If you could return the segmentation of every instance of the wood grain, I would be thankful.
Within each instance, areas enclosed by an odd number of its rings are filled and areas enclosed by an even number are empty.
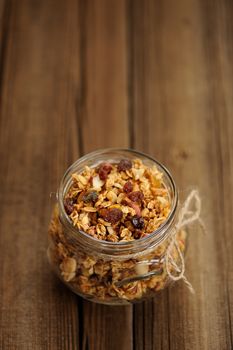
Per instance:
[[[8,32],[10,20],[10,2],[6,2],[5,0],[0,0],[0,104],[1,102],[1,91],[3,83],[4,69],[5,56],[7,48],[7,44]]]
[[[75,2],[56,1],[56,8],[53,1],[34,2],[25,0],[11,3],[11,12],[5,57],[2,93],[0,150],[1,154],[1,199],[0,205],[1,225],[0,286],[1,290],[0,337],[0,349],[78,349],[79,323],[76,297],[61,285],[50,271],[46,257],[47,237],[47,229],[51,207],[50,192],[56,190],[60,178],[66,167],[78,152],[71,156],[71,147],[69,143],[72,135],[71,128],[76,116],[73,102],[76,97],[78,81],[78,68],[74,64],[74,60],[80,58],[75,53],[79,38],[76,15],[78,10]]]
[[[233,128],[233,2],[226,0],[187,1],[91,0],[45,0],[0,0],[0,242],[0,349],[21,349],[144,350],[183,350],[232,350],[233,282],[232,235],[233,171],[232,142]],[[199,188],[203,202],[203,216],[207,229],[206,237],[196,226],[190,233],[189,246],[186,258],[186,274],[196,291],[194,296],[190,294],[182,282],[159,294],[155,299],[131,307],[110,307],[87,302],[68,291],[51,273],[46,258],[47,230],[52,204],[49,194],[56,191],[60,179],[66,168],[81,155],[98,148],[115,147],[133,147],[150,154],[165,164],[171,171],[177,183],[181,200],[185,198],[192,187]]]
[[[82,37],[82,84],[83,90],[80,115],[81,119],[81,127],[82,149],[84,153],[100,148],[109,147],[129,147],[129,139],[127,107],[127,63],[126,40],[126,22],[124,1],[114,1],[102,0],[97,2],[86,1],[82,3],[81,23],[83,32]],[[82,348],[93,350],[112,349],[131,349],[132,343],[132,307],[115,307],[95,305],[79,300],[82,305],[82,315],[83,329]]]
[[[232,211],[231,172],[229,143],[232,135],[232,119],[229,113],[232,109],[232,68],[230,64],[230,40],[228,36],[233,34],[232,30],[226,31],[225,23],[227,16],[227,7],[218,3],[206,3],[205,7],[195,1],[166,1],[162,3],[140,2],[133,3],[133,61],[134,71],[133,97],[135,128],[135,146],[153,155],[164,162],[173,173],[183,198],[188,193],[187,189],[192,185],[199,188],[203,199],[203,214],[209,234],[205,237],[197,229],[190,238],[190,247],[187,258],[187,275],[192,282],[196,292],[195,296],[190,295],[182,283],[162,294],[161,298],[135,307],[135,318],[140,321],[135,323],[136,348],[152,349],[151,343],[154,339],[157,349],[231,349],[232,343],[232,269],[230,227],[229,212]],[[228,189],[228,196],[224,189],[226,185]]]
[[[83,2],[83,13],[82,17],[83,31],[83,45],[82,52],[83,62],[84,102],[82,117],[82,123],[83,145],[85,152],[98,148],[107,147],[128,147],[128,141],[127,90],[127,59],[126,48],[127,30],[126,25],[125,2],[124,0],[115,1],[101,0],[93,3],[93,1],[87,1]]]

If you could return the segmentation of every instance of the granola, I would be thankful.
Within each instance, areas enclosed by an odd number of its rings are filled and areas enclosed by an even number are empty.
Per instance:
[[[162,175],[155,166],[151,168],[143,164],[140,159],[129,160],[124,158],[118,163],[103,162],[97,167],[91,168],[86,166],[84,170],[81,174],[72,174],[72,184],[68,191],[64,200],[64,206],[67,214],[76,228],[83,231],[96,238],[102,240],[117,242],[136,240],[146,236],[153,232],[165,221],[169,214],[171,209],[170,198],[168,190],[164,185]]]
[[[148,167],[138,159],[123,159],[117,163],[105,162],[93,168],[87,167],[80,173],[72,173],[72,183],[67,192],[64,199],[64,208],[69,219],[78,234],[83,231],[98,240],[119,243],[137,240],[147,237],[164,223],[171,210],[171,200],[169,192],[163,181],[163,174],[155,167]],[[63,226],[59,218],[59,211],[57,205],[54,210],[49,229],[50,243],[48,252],[50,260],[60,278],[75,292],[87,298],[104,303],[127,303],[151,295],[165,287],[169,280],[164,263],[164,257],[170,241],[168,238],[153,249],[133,258],[121,260],[116,257],[111,258],[105,258],[82,248],[66,234]],[[184,230],[180,230],[177,234],[177,243],[181,252],[184,252],[186,234]],[[174,263],[180,261],[176,247],[171,252]],[[137,276],[145,275],[145,279],[137,279]]]

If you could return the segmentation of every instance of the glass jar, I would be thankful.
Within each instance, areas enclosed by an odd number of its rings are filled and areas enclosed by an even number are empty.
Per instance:
[[[77,160],[66,172],[61,182],[57,195],[57,201],[50,224],[48,256],[50,263],[58,276],[72,291],[86,299],[96,302],[113,305],[130,303],[139,301],[156,294],[156,292],[166,287],[171,280],[165,263],[166,253],[171,240],[171,234],[177,219],[178,197],[176,187],[172,177],[167,169],[151,157],[133,150],[125,149],[106,149],[93,152]],[[71,174],[83,172],[84,166],[95,167],[103,161],[118,162],[123,158],[132,159],[138,158],[148,167],[156,166],[159,171],[163,173],[163,185],[168,189],[171,205],[170,213],[164,223],[157,229],[146,237],[126,242],[112,242],[99,240],[74,227],[64,208],[63,200],[72,182]],[[184,252],[185,248],[186,232],[182,229],[176,233],[176,245],[172,246],[170,253],[173,262],[176,266],[179,264],[180,254]],[[180,249],[178,253],[177,244]]]

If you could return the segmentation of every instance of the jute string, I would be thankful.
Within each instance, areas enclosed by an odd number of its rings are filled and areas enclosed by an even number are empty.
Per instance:
[[[171,232],[170,237],[171,239],[166,252],[165,257],[165,266],[167,273],[171,280],[176,281],[182,279],[185,283],[191,292],[194,293],[194,290],[191,284],[184,275],[185,271],[185,264],[183,255],[179,247],[177,240],[177,233],[183,228],[191,224],[196,221],[199,223],[204,232],[206,232],[203,222],[200,217],[201,207],[201,200],[197,190],[193,190],[188,196],[180,210],[177,222],[174,228]],[[172,255],[174,249],[177,251],[179,260],[180,262],[179,267]]]

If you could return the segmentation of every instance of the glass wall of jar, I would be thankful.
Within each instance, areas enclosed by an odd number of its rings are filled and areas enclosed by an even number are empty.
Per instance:
[[[123,149],[104,149],[89,154],[76,161],[66,172],[61,182],[57,197],[58,201],[54,209],[49,231],[49,242],[48,255],[50,263],[58,276],[72,291],[86,299],[105,304],[115,305],[136,302],[155,295],[157,291],[164,289],[169,282],[165,261],[165,255],[171,239],[170,231],[174,229],[178,209],[178,196],[174,181],[167,169],[158,162],[149,156],[133,150]],[[139,239],[125,242],[113,242],[97,239],[74,226],[64,207],[64,198],[71,185],[73,173],[80,174],[86,165],[93,169],[103,162],[118,163],[123,159],[133,160],[140,159],[147,168],[155,166],[163,175],[163,186],[167,189],[171,205],[169,214],[165,221],[153,232]],[[181,252],[184,252],[186,235],[184,229],[177,233],[177,243]],[[172,260],[178,263],[179,255],[175,246],[171,252]]]

